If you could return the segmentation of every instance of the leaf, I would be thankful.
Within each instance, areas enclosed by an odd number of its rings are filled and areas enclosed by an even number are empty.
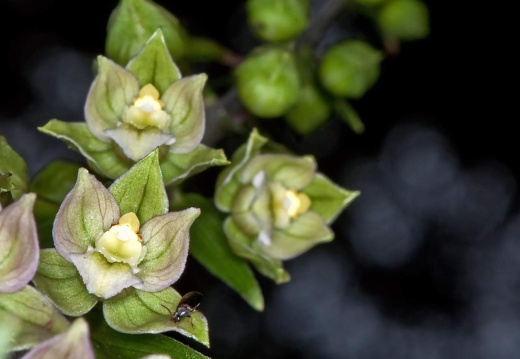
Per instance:
[[[47,249],[40,252],[40,261],[37,272],[33,280],[37,288],[45,295],[65,314],[71,316],[79,316],[84,314],[91,310],[98,301],[96,296],[89,294],[78,271],[74,265],[61,257],[55,249]]]
[[[142,334],[136,335],[121,333],[108,326],[103,318],[90,315],[89,319],[91,330],[91,339],[97,359],[139,359],[146,355],[153,354],[167,354],[172,358],[195,359],[207,359],[209,358],[185,345],[173,339],[163,335]]]
[[[166,185],[177,184],[194,175],[201,172],[206,169],[213,166],[223,166],[229,164],[229,163],[222,149],[212,149],[200,143],[191,153],[167,153],[161,162],[161,168],[163,175],[164,181]]]
[[[19,350],[28,348],[61,332],[65,331],[68,326],[68,322],[40,292],[30,286],[26,286],[15,293],[0,293],[0,323],[11,328],[10,333],[12,337],[11,350]]]
[[[119,205],[122,215],[133,211],[138,217],[142,224],[154,217],[165,214],[168,210],[168,200],[162,179],[161,171],[159,166],[158,149],[156,149],[137,163],[110,186],[109,190]]]
[[[222,227],[223,220],[221,215],[209,200],[197,194],[187,194],[183,199],[183,205],[194,206],[201,209],[201,215],[191,227],[191,241],[190,252],[198,262],[202,264],[208,271],[221,280],[243,297],[243,299],[255,309],[261,311],[264,309],[264,301],[261,289],[251,269],[246,261],[235,254],[231,249]]]
[[[166,46],[162,30],[159,27],[150,38],[140,52],[130,61],[126,67],[138,80],[141,87],[151,83],[161,94],[165,91],[167,87],[177,80],[181,78],[181,74],[179,70],[170,55]]]
[[[40,249],[46,248],[50,248],[54,247],[54,244],[52,234],[53,223],[57,214],[59,209],[59,205],[54,203],[38,197],[34,205],[33,212],[36,222],[38,234]]]
[[[196,340],[209,347],[209,341],[207,321],[200,311],[196,310],[190,314],[191,318],[183,318],[180,322],[176,323],[172,320],[172,314],[175,310],[182,296],[169,286],[168,288],[158,292],[147,292],[139,290],[131,291],[127,291],[128,295],[123,298],[117,298],[103,302],[103,311],[106,322],[114,329],[121,332],[130,334],[153,333],[160,333],[173,330]]]
[[[21,196],[21,194],[27,192],[28,182],[29,178],[27,165],[21,156],[11,147],[3,136],[0,136],[0,158],[2,159],[0,162],[0,175],[11,174],[10,181],[16,188],[12,192],[15,199]]]
[[[340,187],[331,181],[321,173],[317,173],[313,180],[302,192],[308,195],[311,200],[311,210],[319,214],[327,223],[331,223],[345,207],[349,205],[352,201],[360,195],[360,191],[351,191]]]
[[[89,130],[86,124],[82,122],[66,122],[53,119],[44,126],[37,128],[42,132],[62,140],[75,150],[80,152],[88,161],[94,171],[110,179],[115,179],[125,172],[131,167],[132,163],[119,157],[110,143],[103,142],[94,136]]]
[[[29,190],[37,194],[39,198],[43,198],[54,203],[60,204],[68,193],[72,190],[76,181],[78,170],[81,166],[79,164],[68,161],[60,160],[56,160],[47,165],[35,175],[30,184]]]

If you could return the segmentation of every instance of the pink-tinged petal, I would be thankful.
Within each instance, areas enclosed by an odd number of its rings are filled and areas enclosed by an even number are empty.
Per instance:
[[[82,168],[78,171],[78,178],[76,184],[70,193],[66,197],[62,204],[54,221],[53,232],[54,243],[57,250],[62,257],[70,261],[70,254],[82,254],[86,253],[89,246],[94,247],[96,239],[100,237],[113,224],[117,223],[120,216],[120,212],[118,204],[108,190],[92,175],[90,175],[86,169]]]
[[[77,318],[72,324],[66,332],[55,336],[48,340],[41,343],[30,350],[22,359],[95,359],[94,352],[89,337],[89,330],[87,322],[82,318]]]
[[[185,210],[177,212],[171,212],[161,216],[155,217],[144,224],[140,231],[143,241],[143,245],[147,246],[147,252],[143,260],[138,266],[140,272],[136,274],[143,280],[143,285],[135,287],[147,291],[155,292],[166,288],[178,280],[184,269],[188,253],[189,245],[189,230],[195,219],[199,216],[200,212],[199,208],[189,208]]]
[[[102,298],[107,299],[117,294],[126,288],[133,286],[141,286],[142,280],[133,274],[132,268],[128,264],[119,262],[109,263],[101,253],[97,252],[91,252],[86,254],[74,254],[70,256],[72,261],[78,270],[87,288],[88,292]]]
[[[39,257],[39,247],[36,224],[33,214],[33,207],[36,197],[35,193],[29,193],[21,196],[19,200],[2,209],[0,213],[0,292],[7,292],[11,293],[19,290],[27,284],[33,277],[37,269]]]

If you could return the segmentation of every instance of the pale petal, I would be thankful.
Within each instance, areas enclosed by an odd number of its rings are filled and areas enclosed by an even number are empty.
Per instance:
[[[175,141],[174,137],[168,134],[166,134],[157,129],[138,130],[129,126],[120,126],[120,127],[108,130],[105,131],[105,134],[114,140],[121,148],[127,157],[134,161],[138,161],[143,158],[156,148],[164,144],[168,144]]]

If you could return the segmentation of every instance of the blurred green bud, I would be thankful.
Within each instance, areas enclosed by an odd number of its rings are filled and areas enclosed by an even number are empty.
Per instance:
[[[367,43],[359,40],[346,40],[334,45],[327,50],[320,64],[319,73],[320,79],[324,87],[333,94],[337,96],[344,97],[360,98],[365,94],[378,79],[380,71],[380,63],[383,58],[383,54]]]
[[[281,42],[290,40],[305,30],[308,24],[309,4],[309,0],[248,0],[246,5],[249,25],[253,31],[261,40],[271,42]]]
[[[236,70],[236,80],[239,97],[247,108],[254,114],[260,117],[269,118],[283,115],[297,100],[300,92],[300,86],[298,73],[295,61],[292,53],[286,50],[274,47],[265,47],[251,53],[248,57]]]
[[[216,184],[215,203],[219,209],[229,214],[224,223],[224,229],[231,247],[236,254],[247,259],[263,274],[280,283],[288,281],[290,276],[284,269],[281,261],[300,255],[318,243],[333,240],[334,234],[329,225],[339,214],[360,192],[342,189],[316,170],[316,162],[312,156],[298,156],[276,153],[263,152],[267,139],[253,131],[247,143],[238,149],[233,156],[231,165],[220,174]]]
[[[286,119],[289,124],[294,130],[303,135],[307,134],[315,130],[327,120],[331,112],[329,105],[314,85],[310,83],[306,83],[301,89],[297,103],[289,109],[285,116]]]
[[[391,0],[380,9],[377,17],[377,21],[383,33],[383,36],[387,38],[395,38],[406,41],[416,40],[424,38],[429,35],[429,14],[426,6],[421,0]]]
[[[165,9],[152,1],[148,0],[120,0],[119,4],[114,10],[111,15],[108,24],[106,44],[105,52],[107,56],[121,65],[126,65],[143,47],[151,36],[160,28],[164,36],[164,40],[171,55],[176,60],[183,56],[185,49],[185,41],[186,35],[177,18]]]

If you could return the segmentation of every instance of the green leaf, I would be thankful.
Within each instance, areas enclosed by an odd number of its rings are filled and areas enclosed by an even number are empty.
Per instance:
[[[173,330],[196,340],[209,347],[209,341],[207,321],[200,311],[196,310],[190,314],[191,318],[183,318],[180,322],[176,323],[172,320],[172,316],[182,296],[169,286],[168,288],[158,292],[147,292],[139,290],[131,291],[126,291],[130,294],[123,298],[116,298],[104,302],[103,309],[105,319],[112,328],[120,332],[133,334],[148,333],[159,333]]]
[[[317,173],[314,179],[302,192],[308,195],[311,200],[311,205],[310,210],[319,214],[327,223],[331,223],[340,213],[348,205],[356,198],[360,195],[360,191],[351,191],[340,187],[331,181],[321,173]]]
[[[12,190],[13,196],[15,199],[21,196],[21,194],[27,192],[29,176],[28,175],[28,169],[26,164],[22,157],[11,147],[3,136],[0,136],[0,158],[2,159],[0,162],[0,175],[11,174],[9,180],[15,188]]]
[[[118,203],[121,210],[121,214],[125,214],[129,212],[135,212],[142,224],[154,217],[165,214],[168,210],[168,200],[162,179],[161,172],[159,165],[158,149],[156,149],[140,161],[135,164],[131,169],[119,178],[110,186],[109,190]]]
[[[164,180],[166,185],[177,184],[194,175],[201,172],[210,167],[215,166],[223,166],[230,163],[221,149],[212,149],[200,143],[191,153],[167,153],[165,157],[161,159],[161,168]]]
[[[152,1],[146,0],[121,0],[118,6],[113,12],[109,20],[105,51],[108,56],[120,64],[126,65],[131,58],[136,55],[153,33],[160,28],[163,32],[167,48],[175,60],[183,55],[185,46],[184,41],[186,35],[179,22],[174,16],[165,9]]]
[[[52,234],[53,223],[59,209],[59,205],[54,203],[38,197],[34,205],[33,212],[36,222],[40,247],[40,249],[46,248],[50,248],[54,247],[54,244]]]
[[[36,193],[39,198],[43,198],[53,203],[60,204],[68,193],[72,190],[76,181],[78,170],[81,166],[79,164],[68,161],[60,160],[56,160],[47,165],[35,175],[30,184],[30,191]]]
[[[171,356],[171,358],[196,359],[209,359],[209,358],[181,343],[173,339],[163,335],[144,334],[136,335],[121,333],[108,326],[103,318],[90,315],[89,320],[91,331],[91,339],[97,359],[138,359],[150,354],[166,354]]]
[[[222,227],[223,219],[220,214],[209,200],[197,194],[188,194],[183,197],[182,205],[193,206],[197,207],[201,209],[201,215],[191,228],[191,239],[190,252],[198,262],[202,264],[208,271],[228,285],[240,295],[255,309],[260,311],[264,309],[264,301],[260,287],[254,275],[247,262],[243,259],[237,256],[231,249]]]
[[[169,53],[161,29],[157,29],[147,42],[142,50],[130,61],[126,67],[138,80],[141,87],[151,83],[161,94],[175,81],[181,78],[181,74]]]
[[[74,265],[61,257],[55,249],[46,249],[40,251],[40,261],[37,272],[33,280],[37,288],[46,296],[65,314],[71,316],[79,316],[84,314],[91,310],[98,301],[96,296],[89,294],[78,271]]]
[[[66,122],[53,119],[44,126],[37,128],[42,132],[62,140],[85,157],[94,171],[108,178],[114,179],[118,177],[129,169],[133,163],[118,156],[111,143],[103,142],[94,136],[89,130],[86,124],[81,122]]]
[[[30,286],[26,286],[20,290],[14,293],[0,293],[0,323],[10,328],[9,334],[12,336],[11,349],[16,350],[26,349],[61,332],[65,331],[68,326],[68,322],[40,292]]]
[[[229,211],[236,194],[241,184],[236,177],[236,175],[248,162],[251,158],[259,153],[261,148],[266,144],[267,138],[260,135],[255,128],[251,133],[248,141],[237,150],[233,155],[231,161],[231,165],[225,168],[220,174],[217,180],[215,194],[215,203],[218,208],[223,211]]]

